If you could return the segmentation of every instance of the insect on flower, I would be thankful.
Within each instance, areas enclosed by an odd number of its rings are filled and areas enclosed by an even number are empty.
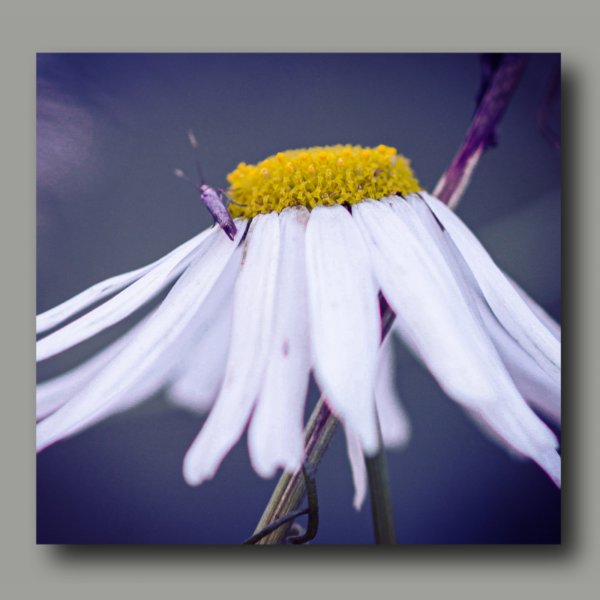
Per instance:
[[[216,190],[207,185],[203,177],[197,151],[198,147],[198,143],[191,129],[188,133],[190,141],[194,149],[195,159],[198,174],[201,183],[198,184],[185,175],[180,169],[175,169],[175,174],[189,183],[199,190],[201,194],[202,201],[213,217],[215,221],[232,241],[237,232],[237,229],[223,201],[223,195],[229,202],[233,202],[223,189]]]

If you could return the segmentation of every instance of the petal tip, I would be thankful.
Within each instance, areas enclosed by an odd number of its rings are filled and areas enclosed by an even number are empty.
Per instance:
[[[190,448],[183,461],[183,477],[187,484],[193,487],[198,486],[207,480],[212,479],[217,469],[215,468],[210,469],[206,463],[197,459],[195,453],[192,453],[192,448]]]

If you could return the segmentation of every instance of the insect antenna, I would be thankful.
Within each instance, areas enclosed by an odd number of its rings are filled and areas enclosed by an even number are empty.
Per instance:
[[[201,183],[203,186],[206,182],[203,176],[200,162],[198,149],[199,145],[191,129],[188,132],[188,136],[190,140],[192,146],[194,150],[193,149],[194,158],[198,175]]]
[[[203,191],[201,185],[195,182],[188,177],[183,171],[179,169],[175,169],[174,171],[175,175],[186,181],[201,192]]]

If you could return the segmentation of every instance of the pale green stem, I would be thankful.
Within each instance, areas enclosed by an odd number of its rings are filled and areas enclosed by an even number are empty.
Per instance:
[[[295,473],[284,472],[281,477],[263,514],[255,530],[255,535],[274,521],[297,509],[303,500],[306,493],[306,487],[301,468]],[[305,429],[305,452],[315,474],[339,424],[338,420],[332,414],[322,396],[316,406]],[[288,522],[257,542],[257,545],[267,545],[284,544],[292,522]]]
[[[379,431],[380,443],[380,451],[373,457],[365,457],[366,466],[368,475],[375,537],[375,543],[393,545],[397,543],[389,475],[385,450],[381,438],[381,434]]]

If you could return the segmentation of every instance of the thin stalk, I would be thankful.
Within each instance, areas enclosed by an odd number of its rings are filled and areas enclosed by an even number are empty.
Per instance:
[[[522,54],[505,54],[501,56],[478,106],[464,141],[448,170],[444,173],[433,191],[433,195],[448,205],[451,209],[455,209],[470,181],[473,172],[481,156],[486,149],[495,143],[496,128],[521,77],[527,63],[528,55]]]
[[[279,519],[298,508],[306,494],[306,487],[301,467],[296,473],[284,472],[281,477],[263,514],[255,530],[255,534]],[[339,424],[339,420],[334,417],[322,396],[316,406],[305,429],[305,454],[315,474]],[[284,544],[292,523],[291,521],[277,529],[257,542],[257,545],[269,545]]]
[[[381,544],[394,545],[397,543],[396,538],[396,532],[389,475],[385,450],[381,438],[381,434],[379,431],[380,443],[380,450],[373,458],[365,457],[366,466],[368,475],[375,537],[375,544]]]

